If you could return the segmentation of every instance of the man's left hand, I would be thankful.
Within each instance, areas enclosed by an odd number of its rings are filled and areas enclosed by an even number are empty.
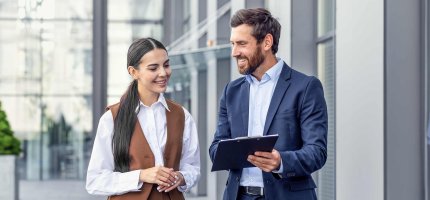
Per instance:
[[[270,172],[274,171],[279,170],[281,159],[279,152],[273,148],[272,152],[262,152],[258,151],[253,154],[255,155],[249,155],[247,160],[257,167],[266,172]]]

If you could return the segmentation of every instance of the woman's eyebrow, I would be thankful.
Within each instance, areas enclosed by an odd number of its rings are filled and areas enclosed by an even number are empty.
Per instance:
[[[160,65],[156,63],[152,63],[150,64],[149,64],[145,67],[157,67]]]

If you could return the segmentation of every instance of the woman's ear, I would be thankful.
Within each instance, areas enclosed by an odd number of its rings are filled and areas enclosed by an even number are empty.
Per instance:
[[[128,69],[129,74],[131,75],[133,79],[137,79],[137,75],[138,71],[132,66],[128,66],[127,71]]]

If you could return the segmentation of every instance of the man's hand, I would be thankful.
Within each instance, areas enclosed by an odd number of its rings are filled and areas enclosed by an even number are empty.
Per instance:
[[[271,172],[279,169],[280,165],[281,159],[279,152],[273,148],[272,152],[262,152],[258,151],[253,154],[255,155],[249,155],[247,160],[257,167],[266,172]]]
[[[174,175],[172,175],[173,170],[172,168],[168,168],[161,166],[158,166],[146,169],[140,171],[140,181],[148,183],[151,183],[160,185],[168,187],[169,186],[173,185],[176,179],[175,179]]]
[[[172,172],[172,174],[175,178],[175,180],[173,184],[169,186],[167,186],[161,185],[157,187],[157,190],[160,192],[164,192],[162,191],[169,192],[174,189],[178,187],[178,186],[182,186],[186,184],[183,176],[181,172],[175,171],[177,172]]]

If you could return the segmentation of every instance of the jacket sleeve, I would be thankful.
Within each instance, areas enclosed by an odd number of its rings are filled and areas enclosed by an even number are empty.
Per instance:
[[[215,156],[219,141],[225,139],[230,139],[231,137],[230,124],[229,125],[227,106],[226,101],[227,103],[227,96],[228,84],[227,84],[220,99],[218,116],[218,120],[217,127],[213,141],[209,149],[209,154],[212,161],[213,162],[215,158]]]
[[[327,157],[327,140],[328,122],[327,109],[322,86],[318,78],[312,77],[306,87],[303,97],[300,104],[298,113],[301,132],[301,137],[303,144],[301,149],[294,151],[284,151],[280,152],[281,158],[282,158],[283,170],[281,174],[284,177],[304,176],[309,175],[315,171],[320,169],[325,164]]]

